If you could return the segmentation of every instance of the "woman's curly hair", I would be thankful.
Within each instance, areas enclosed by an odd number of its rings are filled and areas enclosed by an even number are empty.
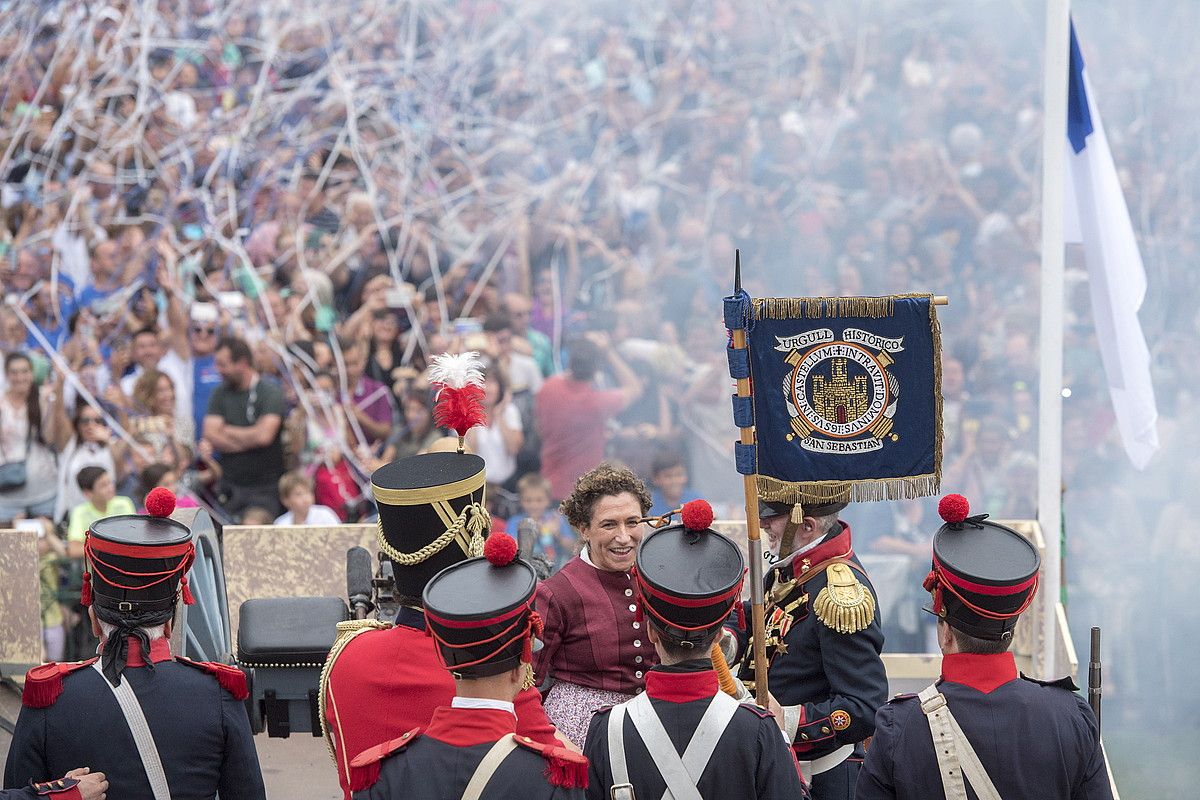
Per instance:
[[[638,500],[643,516],[648,512],[652,504],[650,494],[642,480],[629,468],[619,463],[603,462],[579,478],[572,492],[560,505],[559,509],[571,526],[580,531],[590,523],[594,505],[602,497],[630,493]]]

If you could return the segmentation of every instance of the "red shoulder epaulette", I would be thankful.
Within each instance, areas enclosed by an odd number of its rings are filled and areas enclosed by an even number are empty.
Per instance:
[[[66,795],[60,800],[82,800],[82,795],[78,788],[79,780],[64,777],[53,781],[31,783],[31,787],[37,796]]]
[[[388,756],[405,748],[421,735],[421,728],[417,727],[392,740],[373,746],[353,757],[350,762],[350,789],[354,792],[367,790],[378,781],[382,760]]]
[[[78,670],[91,666],[98,658],[94,658],[84,661],[64,663],[52,662],[32,668],[26,673],[25,684],[22,696],[23,705],[32,708],[46,708],[53,704],[62,693],[64,676]]]
[[[547,765],[543,773],[550,784],[564,788],[586,788],[588,784],[588,759],[584,756],[560,745],[551,745],[539,743],[527,736],[514,736],[517,744],[541,755],[546,760]]]
[[[741,708],[747,709],[763,719],[774,718],[773,714],[770,710],[763,708],[752,702],[744,702],[739,704]]]
[[[246,676],[241,670],[236,667],[216,662],[195,661],[184,657],[177,656],[175,661],[208,673],[216,678],[221,687],[230,693],[237,700],[245,700],[249,694]]]

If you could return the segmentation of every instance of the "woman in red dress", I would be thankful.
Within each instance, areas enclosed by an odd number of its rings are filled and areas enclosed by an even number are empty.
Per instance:
[[[628,468],[603,463],[580,478],[560,509],[571,525],[577,529],[584,544],[582,552],[539,586],[537,607],[544,620],[543,647],[533,658],[539,685],[549,677],[555,680],[544,700],[545,712],[563,734],[582,747],[593,711],[604,705],[624,702],[643,690],[645,673],[658,662],[655,650],[646,635],[645,624],[638,614],[631,573],[638,547],[646,528],[642,520],[652,502],[644,483]]]

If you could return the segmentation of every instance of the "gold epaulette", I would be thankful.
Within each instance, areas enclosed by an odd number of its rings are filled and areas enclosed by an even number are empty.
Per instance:
[[[835,631],[846,634],[856,633],[868,627],[874,619],[876,605],[874,597],[858,579],[853,570],[846,563],[835,563],[826,568],[827,585],[821,589],[812,605],[813,612],[822,623]]]
[[[336,763],[337,759],[330,729],[328,723],[326,710],[328,693],[328,684],[334,663],[348,644],[357,636],[368,631],[390,629],[393,623],[372,619],[339,621],[336,626],[337,636],[330,650],[319,678],[319,695],[318,700],[320,721],[323,735],[330,757]]]

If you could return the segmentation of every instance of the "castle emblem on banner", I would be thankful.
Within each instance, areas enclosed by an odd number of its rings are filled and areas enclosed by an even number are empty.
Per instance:
[[[874,452],[899,439],[893,428],[900,398],[900,383],[891,367],[895,364],[894,355],[903,352],[903,337],[889,338],[858,328],[846,328],[838,338],[830,328],[820,328],[798,336],[776,337],[775,350],[787,354],[784,360],[791,369],[785,375],[782,388],[790,421],[791,432],[786,435],[788,441],[798,440],[800,446],[809,452],[847,454]]]

